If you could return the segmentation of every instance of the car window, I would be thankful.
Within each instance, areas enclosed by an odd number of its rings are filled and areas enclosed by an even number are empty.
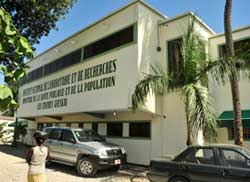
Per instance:
[[[73,143],[71,142],[76,140],[75,139],[72,132],[68,130],[64,130],[63,132],[62,141],[70,142]]]
[[[198,149],[195,153],[195,158],[197,163],[202,164],[208,164],[215,165],[215,161],[213,151],[212,149]]]
[[[234,150],[226,149],[220,149],[219,152],[221,163],[221,164],[225,166],[238,167],[247,167],[248,165],[247,166],[248,159],[244,156],[238,152]]]
[[[44,131],[47,135],[51,135],[50,134],[52,130],[52,128],[45,128]]]
[[[215,165],[215,161],[214,154],[212,149],[200,148],[192,150],[182,159],[182,162],[187,162],[199,164],[204,164]]]
[[[90,142],[92,141],[103,142],[106,140],[103,138],[99,135],[93,130],[85,130],[87,131],[80,130],[76,130],[78,131],[74,131],[75,135],[80,142]]]
[[[62,132],[63,131],[59,129],[55,129],[53,130],[49,133],[49,134],[48,138],[54,140],[60,140]]]

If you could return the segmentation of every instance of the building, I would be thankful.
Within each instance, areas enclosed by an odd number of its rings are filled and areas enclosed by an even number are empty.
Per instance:
[[[166,95],[162,97],[150,95],[144,107],[133,113],[132,108],[131,97],[136,85],[143,77],[143,73],[148,72],[151,64],[164,64],[171,65],[173,55],[178,49],[178,41],[194,14],[189,12],[173,18],[168,18],[144,2],[137,0],[114,12],[64,40],[33,59],[27,63],[30,67],[28,76],[22,80],[19,91],[20,95],[20,106],[16,116],[31,121],[28,126],[30,130],[40,129],[46,126],[62,126],[86,128],[92,128],[112,142],[122,145],[126,149],[128,156],[128,162],[137,164],[148,165],[151,158],[174,155],[186,146],[186,126],[183,101],[178,93]],[[225,43],[223,34],[218,35],[201,20],[196,17],[195,28],[207,43],[208,50],[214,58],[218,57],[218,50]],[[208,85],[216,101],[215,106],[219,112],[232,111],[229,85],[219,86],[211,80]],[[250,88],[248,81],[242,80],[241,85],[242,99],[244,111],[250,109],[250,102],[248,102],[248,95]],[[234,31],[234,41],[246,40],[250,33],[250,26]],[[220,129],[219,141],[231,142],[226,133],[231,129],[228,127]],[[229,124],[232,118],[226,118]]]

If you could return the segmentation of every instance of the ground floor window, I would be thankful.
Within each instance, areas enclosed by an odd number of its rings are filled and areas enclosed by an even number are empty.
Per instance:
[[[151,122],[149,121],[108,121],[104,122],[101,122],[103,124],[99,124],[100,122],[63,122],[47,123],[49,122],[42,123],[38,123],[37,125],[37,129],[41,130],[45,127],[54,126],[63,126],[70,127],[85,128],[83,127],[90,128],[103,136],[112,137],[139,138],[146,139],[150,139],[151,137]]]
[[[109,136],[122,137],[123,135],[123,124],[121,123],[107,123],[107,136]]]
[[[92,130],[96,131],[98,134],[98,123],[92,123]]]
[[[41,131],[41,129],[42,131],[44,127],[44,123],[38,123],[37,125],[37,129]]]
[[[250,137],[250,128],[244,128],[243,126],[243,137],[244,139],[248,139],[249,141]],[[231,135],[229,135],[231,139],[234,139],[234,128],[232,127],[233,128],[229,128],[229,134]]]
[[[53,125],[53,123],[46,123],[46,127],[52,127]]]
[[[84,124],[83,123],[79,123],[78,126],[80,128],[84,128]]]
[[[151,132],[151,127],[150,122],[141,122],[135,123],[131,122],[130,124],[129,122],[129,136],[131,137],[135,137],[150,138]]]

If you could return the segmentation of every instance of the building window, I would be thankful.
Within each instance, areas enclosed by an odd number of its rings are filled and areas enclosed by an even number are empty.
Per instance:
[[[92,130],[96,131],[98,134],[98,123],[92,123]]]
[[[46,123],[46,127],[52,127],[53,125],[53,123]]]
[[[80,49],[77,50],[66,55],[45,65],[35,70],[30,72],[24,77],[20,80],[20,85],[23,85],[30,82],[48,75],[49,74],[53,73],[70,66],[80,62],[81,60],[81,54],[82,50]]]
[[[44,127],[44,123],[38,123],[37,125],[37,129],[41,131],[41,129],[42,131]]]
[[[91,57],[95,56],[110,50],[121,46],[132,42],[134,41],[134,26],[129,26],[131,27],[126,28],[107,37],[93,43],[83,48],[83,59],[87,59]]]
[[[177,77],[180,72],[181,74],[182,69],[182,55],[181,51],[182,45],[182,40],[183,39],[179,38],[168,42],[168,64],[169,72],[173,73],[174,79],[176,75]]]
[[[129,136],[131,137],[135,137],[150,138],[151,132],[151,126],[150,122],[143,122],[139,123],[139,122],[137,123],[129,123]]]
[[[240,54],[248,51],[250,47],[250,38],[247,38],[247,39],[236,41],[234,41],[234,45],[235,51],[236,54]],[[225,44],[221,45],[219,47],[219,57],[221,58],[225,58],[226,56],[226,48]]]
[[[72,52],[47,64],[38,68],[38,69],[34,70],[30,72],[24,77],[20,80],[20,84],[21,86],[25,84],[43,77],[56,72],[60,70],[81,62],[81,56],[83,51],[83,59],[87,59],[95,56],[105,52],[122,46],[131,43],[135,41],[134,33],[135,25],[132,25],[109,36],[90,44],[82,48]]]
[[[248,139],[249,141],[250,137],[250,128],[244,128],[243,126],[243,137],[244,139]],[[229,128],[229,134],[231,135],[228,135],[232,138],[230,139],[234,139],[234,128],[232,127],[233,128]]]
[[[80,62],[81,60],[81,49],[79,49],[58,59],[52,62],[51,62],[44,66],[44,76],[55,72],[70,66]]]
[[[79,123],[78,126],[80,128],[84,128],[84,124],[83,123]]]
[[[122,133],[123,129],[123,124],[121,123],[107,123],[107,136],[108,136],[122,137],[123,135],[123,131]]]
[[[55,126],[60,126],[60,123],[55,123]]]
[[[71,123],[66,123],[66,127],[71,127]]]

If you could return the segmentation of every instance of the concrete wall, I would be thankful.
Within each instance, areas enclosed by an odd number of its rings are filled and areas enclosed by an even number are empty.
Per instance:
[[[23,98],[22,96],[23,90],[43,83],[81,70],[116,59],[116,69],[115,73],[104,75],[84,81],[77,82],[77,85],[90,81],[110,76],[115,76],[115,86],[107,88],[74,94],[75,95],[63,96],[68,99],[67,107],[63,107],[50,109],[38,110],[38,102],[35,102],[23,104],[21,103],[17,113],[18,117],[25,117],[46,115],[53,114],[60,114],[81,112],[88,111],[103,111],[125,109],[129,108],[131,104],[130,98],[132,90],[138,81],[137,64],[137,40],[134,43],[120,49],[117,49],[109,52],[89,59],[76,65],[74,65],[59,72],[54,73],[33,82],[23,85],[19,90],[21,102]],[[27,64],[31,67],[30,71],[35,69],[65,54],[113,33],[124,28],[137,23],[138,19],[137,4],[131,6],[110,17],[90,28],[76,35],[66,42],[59,44],[56,48],[52,49],[31,61]],[[73,46],[70,41],[76,41]],[[55,49],[60,50],[56,53]],[[68,86],[72,86],[76,84],[71,84]]]
[[[219,114],[226,110],[233,110],[232,103],[232,98],[230,85],[229,80],[226,80],[226,81],[225,85],[218,85],[216,81],[212,79],[212,85],[210,86],[213,90],[214,94],[213,94],[215,102],[215,107]],[[250,101],[249,97],[250,87],[250,81],[243,77],[240,80],[240,92],[241,108],[244,109],[250,109]],[[222,44],[225,44],[225,38],[222,34],[221,36],[217,36],[210,38],[209,43],[210,47],[209,48],[209,52],[213,59],[218,59],[219,57],[218,46]],[[250,37],[250,27],[246,28],[238,31],[233,32],[233,37],[234,41],[235,41]]]
[[[45,123],[47,122],[60,123],[60,126],[66,126],[67,121],[73,124],[70,127],[77,128],[79,122],[84,122],[84,128],[92,128],[92,122],[99,122],[98,129],[100,134],[104,136],[107,134],[107,122],[123,122],[123,136],[118,138],[108,136],[107,140],[123,146],[126,150],[128,154],[128,162],[138,164],[148,165],[151,158],[174,155],[186,147],[186,123],[183,98],[180,91],[162,96],[156,96],[149,95],[148,101],[143,108],[135,113],[131,112],[131,97],[136,85],[143,77],[143,73],[150,71],[150,64],[160,64],[166,68],[168,65],[167,54],[167,42],[176,38],[180,38],[185,31],[191,19],[190,15],[181,17],[162,25],[158,26],[159,22],[165,19],[146,6],[140,3],[136,3],[107,18],[91,27],[73,36],[69,39],[46,52],[29,63],[31,70],[35,69],[70,52],[133,24],[137,24],[137,37],[135,42],[130,45],[102,55],[94,57],[85,62],[80,63],[36,81],[26,84],[20,88],[20,94],[26,88],[63,76],[113,59],[117,59],[117,71],[113,74],[116,79],[116,84],[114,87],[86,92],[68,96],[68,106],[63,108],[59,108],[44,110],[37,110],[37,103],[33,103],[21,105],[18,111],[18,116],[35,117],[36,121],[28,126],[31,130],[36,128],[38,123]],[[217,86],[211,79],[209,83],[210,93],[214,96],[216,109],[219,113],[225,110],[232,110],[229,85]],[[129,133],[128,123],[134,121],[151,121],[151,137],[146,139],[130,138]],[[242,80],[240,85],[242,98],[242,109],[249,109],[250,104],[248,96],[250,85],[248,81]],[[223,36],[216,36],[209,39],[209,51],[215,59],[217,56],[217,46],[225,41]],[[199,22],[195,22],[195,30],[206,40],[213,34]],[[245,29],[234,33],[234,38],[239,39],[250,35],[250,29]],[[225,129],[220,129],[219,136],[219,141],[228,142]],[[104,118],[98,118],[85,112],[105,113]],[[62,119],[56,119],[48,115],[60,116]],[[157,51],[158,46],[161,50]],[[116,115],[112,114],[115,110]],[[101,75],[98,79],[103,78]]]
[[[210,82],[210,89],[211,89],[213,93],[213,97],[215,101],[215,106],[214,106],[216,110],[218,115],[219,115],[224,111],[233,110],[231,88],[229,80],[227,78],[225,85],[220,84],[220,86],[215,80],[211,79]],[[250,91],[250,81],[245,77],[241,76],[239,84],[240,95],[241,109],[244,110],[249,110],[250,108],[250,99],[249,95]],[[219,58],[219,45],[225,44],[225,38],[223,34],[217,36],[209,38],[209,52],[211,56],[215,60]],[[234,41],[245,39],[250,37],[250,27],[247,27],[240,29],[233,32],[233,37]],[[220,128],[218,131],[218,142],[221,143],[228,143],[233,144],[234,142],[233,140],[229,138],[228,128]],[[244,143],[244,147],[248,148],[250,151],[250,141],[245,139]]]
[[[162,142],[162,156],[169,156],[174,155],[179,152],[186,147],[186,135],[187,137],[186,122],[185,111],[184,98],[182,95],[181,90],[180,90],[173,93],[169,93],[164,96],[159,101],[163,104],[158,106],[162,108],[161,114],[166,116],[166,118],[162,120],[161,134],[163,139]],[[162,50],[161,64],[168,68],[168,51],[167,42],[182,37],[183,33],[185,33],[187,29],[189,21],[191,23],[191,15],[186,15],[188,16],[183,16],[172,21],[167,22],[163,25],[161,25],[160,30],[160,38]],[[208,41],[208,37],[212,35],[213,33],[209,31],[199,22],[195,20],[195,31],[206,41]],[[201,136],[196,136],[196,142],[202,142]]]

